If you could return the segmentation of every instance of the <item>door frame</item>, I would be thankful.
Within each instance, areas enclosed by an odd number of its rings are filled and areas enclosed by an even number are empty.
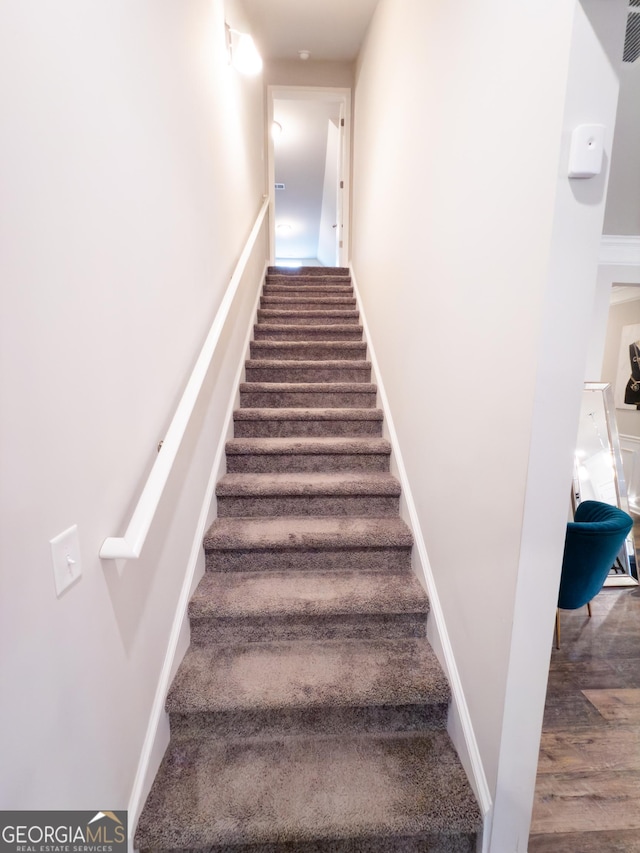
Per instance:
[[[342,174],[338,179],[343,181],[342,195],[338,202],[338,210],[342,210],[342,245],[339,249],[338,266],[348,266],[350,259],[350,218],[352,150],[351,145],[351,89],[338,87],[268,85],[267,90],[267,141],[269,216],[269,245],[270,265],[275,263],[275,167],[274,144],[271,132],[274,110],[274,100],[301,100],[306,101],[317,100],[340,104],[344,112],[344,127],[341,134],[342,146],[340,161]]]

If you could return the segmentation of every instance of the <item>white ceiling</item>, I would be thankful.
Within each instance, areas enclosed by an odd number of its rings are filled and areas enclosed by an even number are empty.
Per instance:
[[[312,60],[354,61],[378,0],[242,0],[252,29],[252,34],[264,59],[298,59],[298,50],[305,49],[310,50]]]

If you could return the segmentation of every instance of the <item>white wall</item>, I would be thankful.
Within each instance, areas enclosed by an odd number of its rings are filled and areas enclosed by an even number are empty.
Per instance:
[[[247,324],[266,249],[252,261],[206,386],[218,403],[200,402],[140,560],[117,564],[97,559],[103,538],[122,532],[263,199],[263,81],[241,79],[226,63],[222,0],[95,0],[9,0],[0,10],[0,111],[4,120],[0,144],[0,278],[3,290],[0,337],[1,435],[0,631],[2,700],[0,806],[19,809],[126,808],[170,629]],[[59,600],[55,593],[48,540],[74,523],[79,527],[83,575]],[[237,26],[242,9],[226,0],[227,14]]]
[[[611,173],[607,198],[604,226],[604,234],[627,235],[640,235],[640,59],[632,63],[623,63],[620,69],[620,91],[616,125],[616,136],[613,147],[611,161]]]
[[[442,0],[381,0],[358,64],[355,89],[354,264],[436,582],[491,794],[497,798],[493,853],[525,850],[566,514],[566,502],[604,206],[605,177],[580,188],[570,186],[566,176],[569,130],[577,118],[613,124],[617,81],[606,58],[589,37],[588,17],[573,0],[527,4],[474,0],[461,10]],[[587,11],[599,17],[607,8],[622,45],[622,3],[592,0]],[[583,28],[574,33],[574,12]],[[515,686],[524,691],[518,704]]]

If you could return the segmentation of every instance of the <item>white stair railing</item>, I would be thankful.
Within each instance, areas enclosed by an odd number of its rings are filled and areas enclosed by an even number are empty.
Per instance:
[[[161,446],[158,454],[123,537],[110,537],[105,540],[99,553],[102,559],[136,559],[140,556],[149,530],[209,368],[243,274],[263,223],[269,203],[268,197],[263,203],[248,239],[241,254],[228,286]]]

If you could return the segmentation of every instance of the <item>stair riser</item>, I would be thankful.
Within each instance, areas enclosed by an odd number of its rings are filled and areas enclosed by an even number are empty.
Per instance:
[[[333,280],[351,282],[351,276],[348,268],[308,267],[300,269],[285,269],[277,267],[269,267],[266,274],[265,279],[268,283],[279,278],[287,282],[304,282],[309,281],[313,282]]]
[[[266,342],[259,342],[253,341],[250,345],[251,358],[256,359],[281,360],[365,360],[367,348],[366,344],[362,342],[343,342],[339,345],[335,345],[335,342],[321,343],[297,342],[286,342],[281,347],[278,343]]]
[[[275,275],[305,277],[319,275],[324,277],[327,276],[350,276],[349,268],[344,266],[323,266],[313,265],[311,266],[303,265],[299,267],[285,267],[275,264],[267,266],[267,276]]]
[[[259,341],[319,341],[323,340],[330,341],[350,341],[359,342],[362,338],[362,326],[347,328],[336,326],[328,328],[319,328],[309,325],[302,329],[294,327],[288,328],[277,327],[277,328],[257,324],[254,328],[254,340]]]
[[[206,618],[190,619],[192,646],[204,646],[216,644],[327,639],[368,639],[373,640],[422,638],[426,636],[426,613],[404,614],[354,614],[315,617],[296,616],[240,618]]]
[[[394,496],[379,495],[367,495],[345,496],[341,495],[319,496],[261,496],[257,497],[239,496],[217,496],[218,517],[242,517],[303,516],[342,517],[346,516],[367,517],[390,517],[397,516],[399,512],[399,498]]]
[[[317,287],[322,284],[335,285],[351,285],[351,277],[348,275],[301,275],[273,274],[267,274],[265,281],[265,285],[278,285],[302,287],[308,285],[313,287]]]
[[[233,549],[235,550],[205,549],[206,571],[293,571],[315,570],[338,571],[342,570],[407,571],[411,570],[411,547],[367,548],[340,548],[338,544],[335,549],[322,548],[295,549],[251,550]]]
[[[320,297],[316,298],[310,297],[305,299],[293,297],[289,298],[261,297],[260,304],[260,308],[264,310],[280,311],[347,310],[355,310],[355,299],[346,297]]]
[[[364,361],[361,366],[357,365],[341,366],[328,365],[320,367],[292,366],[293,365],[263,367],[257,362],[253,363],[247,362],[246,367],[246,382],[304,383],[323,382],[330,382],[367,383],[371,381],[371,366]]]
[[[351,471],[358,472],[367,471],[384,472],[389,470],[389,454],[290,454],[227,454],[227,473],[277,473]]]
[[[290,296],[308,298],[319,296],[337,296],[354,297],[353,286],[336,285],[304,286],[270,285],[268,284],[263,287],[262,295],[266,297]]]
[[[244,390],[240,392],[240,408],[376,408],[376,392],[370,392],[364,389],[361,391],[338,392],[322,391],[281,391],[277,392]]]
[[[282,325],[341,325],[348,324],[359,325],[359,313],[355,311],[343,311],[339,310],[327,311],[315,311],[277,310],[258,309],[257,316],[260,323],[264,322]]]
[[[359,437],[363,436],[378,437],[382,436],[382,421],[373,420],[252,420],[234,420],[234,435],[239,438],[279,437]]]
[[[445,728],[447,715],[447,703],[437,703],[433,705],[341,708],[320,707],[266,712],[215,712],[185,713],[169,712],[171,738],[175,741],[227,738],[315,735],[413,732]]]
[[[208,847],[204,850],[190,850],[189,853],[474,853],[477,849],[476,834],[458,833],[453,832],[440,836],[433,834],[401,838],[396,836],[382,838],[376,837],[340,840],[286,843],[251,845],[218,846]],[[175,851],[166,851],[158,850],[153,853],[175,853]],[[139,853],[149,853],[142,849]]]
[[[266,274],[265,279],[268,282],[278,279],[284,280],[286,282],[304,282],[309,281],[313,282],[333,280],[351,282],[351,277],[348,268],[309,267],[302,269],[286,269],[275,267],[269,267]]]

